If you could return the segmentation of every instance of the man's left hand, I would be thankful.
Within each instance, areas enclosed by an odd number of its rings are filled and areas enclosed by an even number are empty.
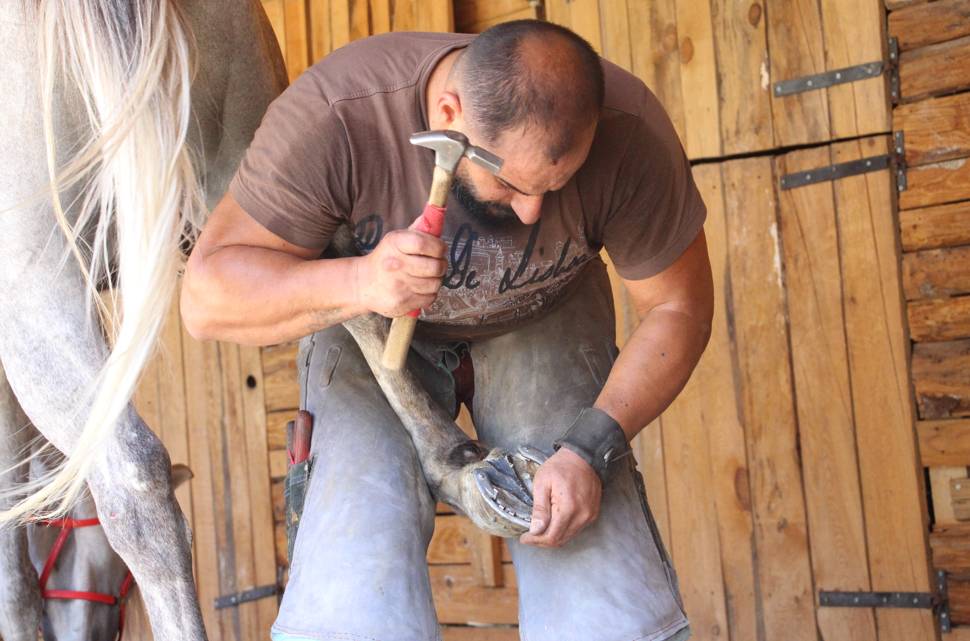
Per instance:
[[[520,537],[520,543],[545,547],[558,547],[564,545],[585,527],[595,521],[599,513],[602,489],[601,481],[592,467],[576,454],[566,448],[562,448],[540,466],[534,478],[533,487],[534,501],[530,531]]]

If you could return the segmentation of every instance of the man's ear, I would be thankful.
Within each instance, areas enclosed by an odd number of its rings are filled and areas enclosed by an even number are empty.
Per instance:
[[[460,131],[463,125],[463,115],[461,99],[455,91],[447,90],[440,93],[434,106],[436,124],[435,128],[454,129]]]

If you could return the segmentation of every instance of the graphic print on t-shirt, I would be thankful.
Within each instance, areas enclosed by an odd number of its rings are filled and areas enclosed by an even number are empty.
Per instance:
[[[579,267],[597,255],[589,250],[581,226],[577,225],[573,232],[578,241],[569,236],[554,242],[551,250],[541,243],[542,219],[528,228],[528,237],[523,246],[510,235],[499,233],[481,233],[472,223],[462,222],[455,231],[443,233],[442,239],[448,247],[448,267],[438,297],[432,305],[422,311],[421,318],[426,321],[451,325],[478,325],[485,322],[498,324],[531,318],[557,298],[576,274]],[[361,253],[370,253],[384,235],[384,222],[379,215],[370,215],[355,225],[355,239]]]

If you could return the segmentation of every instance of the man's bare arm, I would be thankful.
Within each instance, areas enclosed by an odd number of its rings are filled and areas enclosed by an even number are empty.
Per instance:
[[[710,336],[713,312],[713,284],[705,236],[703,230],[675,263],[661,273],[647,279],[623,281],[636,307],[640,322],[624,346],[594,406],[604,411],[620,424],[628,439],[632,439],[642,428],[661,414],[683,388],[706,346]]]
[[[196,338],[222,340],[253,345],[265,345],[296,339],[370,310],[389,316],[401,315],[410,309],[427,306],[435,299],[445,267],[443,242],[420,232],[402,231],[388,233],[370,255],[363,257],[316,260],[319,251],[294,245],[269,231],[246,213],[228,194],[213,211],[187,263],[180,302],[183,320],[188,331]]]

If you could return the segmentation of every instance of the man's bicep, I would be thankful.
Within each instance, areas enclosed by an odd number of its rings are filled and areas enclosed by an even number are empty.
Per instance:
[[[234,246],[258,247],[282,252],[305,259],[316,258],[320,253],[320,249],[303,247],[290,242],[271,231],[247,213],[231,194],[226,194],[212,212],[199,238],[193,254],[199,253],[203,259],[223,248]]]
[[[621,279],[629,293],[637,310],[638,316],[642,318],[653,309],[661,307],[682,312],[709,323],[713,312],[713,284],[710,264],[704,232],[702,228],[694,239],[677,259],[664,270],[650,277],[635,280]]]

